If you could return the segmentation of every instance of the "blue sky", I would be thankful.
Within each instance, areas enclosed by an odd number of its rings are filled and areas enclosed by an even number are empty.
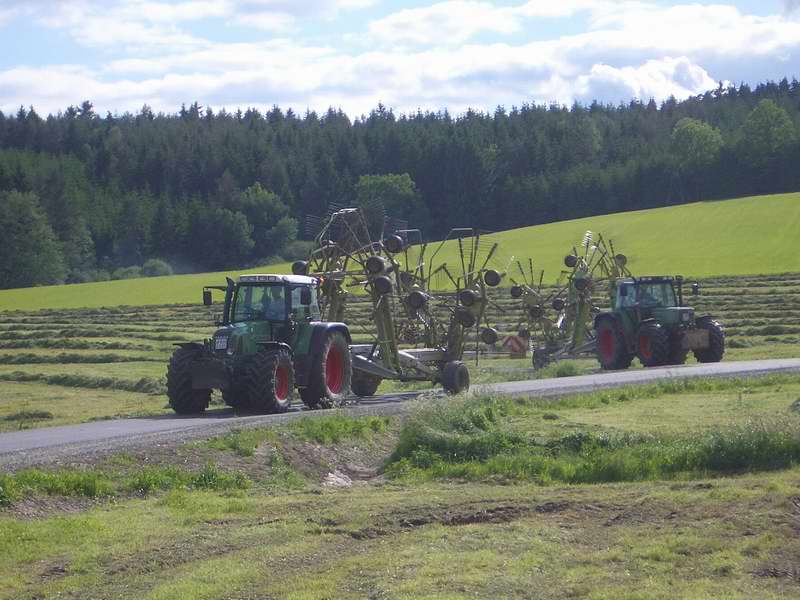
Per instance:
[[[401,112],[445,109],[458,113],[470,108],[485,110],[527,102],[624,101],[634,98],[663,100],[671,95],[682,98],[716,87],[718,81],[750,83],[800,75],[800,0],[761,0],[671,2],[664,0],[446,0],[435,2],[419,0],[0,0],[0,110],[7,112],[32,105],[43,115],[91,99],[99,111],[137,111],[144,103],[159,111],[173,112],[192,101],[218,109],[281,106],[299,111],[342,108],[352,116],[363,115],[380,102]]]

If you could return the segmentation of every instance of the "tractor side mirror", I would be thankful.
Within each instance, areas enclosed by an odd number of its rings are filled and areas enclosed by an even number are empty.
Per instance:
[[[301,288],[300,295],[300,303],[304,306],[308,306],[312,304],[312,294],[310,288],[305,287]]]
[[[203,304],[206,306],[211,306],[213,303],[212,294],[211,290],[203,290]]]
[[[699,296],[700,294],[700,287],[699,283],[693,283],[692,286],[692,295],[695,296]]]

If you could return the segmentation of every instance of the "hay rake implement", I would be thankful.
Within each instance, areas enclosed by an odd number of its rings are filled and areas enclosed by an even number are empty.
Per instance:
[[[350,345],[353,362],[353,392],[360,396],[373,395],[382,380],[427,381],[442,385],[447,392],[456,393],[469,388],[469,370],[463,362],[467,330],[484,325],[478,336],[485,342],[494,343],[498,334],[486,321],[486,308],[490,303],[485,288],[499,285],[504,275],[489,267],[497,251],[497,244],[486,244],[473,229],[456,229],[434,247],[423,242],[419,230],[403,228],[385,235],[383,230],[387,222],[380,209],[350,208],[334,210],[322,225],[309,261],[299,261],[293,265],[293,273],[310,275],[319,279],[321,303],[324,317],[333,321],[344,321],[349,292],[366,294],[371,302],[370,327],[361,332],[372,338],[371,343]],[[458,250],[454,264],[442,260],[450,244]]]

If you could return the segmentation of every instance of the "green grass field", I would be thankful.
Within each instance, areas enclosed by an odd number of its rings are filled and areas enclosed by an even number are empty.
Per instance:
[[[457,398],[432,405],[421,403],[409,419],[331,416],[303,420],[281,428],[246,430],[207,440],[152,447],[98,459],[81,466],[23,470],[0,478],[0,598],[138,598],[165,599],[290,598],[295,600],[382,598],[784,598],[797,596],[800,504],[800,414],[797,410],[800,376],[781,375],[749,380],[697,380],[689,383],[639,386],[550,401]],[[584,468],[583,482],[566,484],[556,477],[543,478],[532,459],[537,452],[555,466]],[[350,476],[351,484],[330,486],[328,474],[334,471]],[[684,468],[675,461],[689,449],[691,461]],[[528,457],[527,469],[521,469],[517,457]]]
[[[493,234],[485,239],[500,242],[500,257],[506,262],[512,257],[534,260],[537,269],[545,269],[546,280],[553,281],[561,271],[563,257],[574,244],[578,244],[586,230],[597,232],[614,241],[618,250],[628,255],[632,272],[642,274],[683,274],[694,277],[702,277],[800,272],[800,254],[796,247],[797,233],[800,229],[800,193],[787,194],[708,202],[601,216],[517,229]],[[67,308],[199,302],[202,285],[223,284],[226,273],[199,274],[0,291],[0,310],[33,310],[45,308]],[[441,259],[451,264],[457,263],[456,244],[449,244],[442,250]],[[290,264],[284,263],[241,272],[289,272]]]

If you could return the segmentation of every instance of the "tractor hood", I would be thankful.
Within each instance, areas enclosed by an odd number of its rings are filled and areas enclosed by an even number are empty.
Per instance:
[[[216,330],[211,340],[211,347],[215,354],[226,354],[230,356],[249,353],[256,351],[258,342],[268,341],[274,339],[273,329],[276,324],[263,321],[254,321],[252,322],[242,322],[226,325]]]
[[[694,309],[689,307],[661,307],[642,311],[644,316],[656,318],[656,320],[666,326],[682,325],[687,326],[693,322],[694,314]]]

